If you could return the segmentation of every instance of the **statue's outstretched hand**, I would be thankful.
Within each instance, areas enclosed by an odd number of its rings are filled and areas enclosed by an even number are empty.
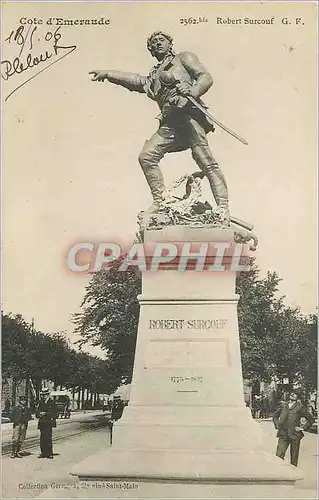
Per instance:
[[[101,81],[103,82],[108,77],[107,72],[108,74],[107,70],[92,70],[94,71],[90,71],[89,74],[93,75],[92,80],[93,81]]]

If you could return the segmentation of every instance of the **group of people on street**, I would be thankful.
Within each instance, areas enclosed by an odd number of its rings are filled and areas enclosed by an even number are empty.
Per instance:
[[[58,408],[54,400],[50,396],[50,392],[48,388],[43,388],[40,393],[40,400],[37,406],[35,416],[38,420],[38,428],[40,431],[40,448],[41,452],[37,458],[44,458],[53,459],[53,453],[52,434],[53,430],[56,426],[56,421],[58,414]],[[10,416],[13,423],[12,451],[11,458],[22,458],[21,449],[25,440],[29,421],[32,417],[30,408],[27,403],[26,396],[20,396],[18,404],[11,409]],[[119,396],[115,396],[110,406],[111,416],[111,435],[114,422],[121,418],[126,403]]]
[[[38,420],[38,428],[40,431],[40,448],[41,452],[38,458],[44,458],[53,459],[52,430],[56,425],[57,411],[57,407],[53,399],[50,398],[50,392],[48,388],[43,388],[40,393],[40,400],[35,415]],[[25,439],[29,422],[32,417],[30,408],[27,404],[27,400],[25,396],[19,396],[19,403],[11,409],[11,419],[13,423],[12,451],[11,458],[22,458],[21,449]]]
[[[251,409],[253,418],[259,419],[268,418],[270,413],[270,405],[268,397],[266,395],[260,394],[262,395],[255,395],[253,398],[252,403],[252,407]]]
[[[302,402],[300,390],[291,390],[286,400],[281,401],[278,407],[273,414],[273,421],[277,432],[278,442],[276,454],[279,458],[284,459],[287,450],[290,446],[290,463],[296,467],[298,464],[299,453],[301,440],[304,436],[303,432],[309,430],[312,426],[314,420],[313,416]],[[48,388],[42,388],[40,395],[40,400],[36,412],[36,418],[38,418],[38,428],[40,431],[40,446],[41,452],[38,458],[44,458],[53,459],[52,430],[56,425],[57,411],[57,407],[53,399],[50,398],[50,392]],[[13,424],[12,451],[11,458],[22,458],[21,448],[25,439],[29,421],[31,420],[31,411],[27,404],[26,396],[20,396],[18,404],[11,409],[11,417]],[[125,405],[120,397],[115,397],[112,403],[111,416],[111,428],[115,420],[121,418]]]

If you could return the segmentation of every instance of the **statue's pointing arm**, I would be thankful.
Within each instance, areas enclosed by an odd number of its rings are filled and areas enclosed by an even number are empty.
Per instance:
[[[102,81],[107,80],[110,82],[124,87],[131,91],[137,91],[135,92],[145,93],[145,87],[147,83],[147,77],[136,73],[124,72],[112,70],[95,70],[88,73],[93,75],[92,81]]]
[[[190,52],[182,52],[180,55],[181,62],[187,71],[192,77],[196,81],[192,86],[192,95],[197,98],[203,95],[209,90],[213,83],[213,79],[211,75],[205,68],[196,55]]]

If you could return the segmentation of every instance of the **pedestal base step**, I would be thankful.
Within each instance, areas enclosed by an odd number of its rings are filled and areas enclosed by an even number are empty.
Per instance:
[[[93,481],[91,482],[80,482],[73,485],[68,490],[58,489],[53,490],[48,489],[36,498],[50,499],[57,498],[65,499],[78,498],[84,499],[101,498],[105,499],[109,498],[118,499],[147,499],[151,500],[162,499],[170,500],[175,499],[232,499],[236,500],[243,499],[256,499],[260,500],[279,499],[317,499],[316,491],[298,490],[291,485],[255,484],[206,484],[185,482],[181,483],[177,483],[169,481],[164,482],[144,481],[137,482],[111,481]]]
[[[102,450],[74,467],[71,473],[81,480],[124,480],[138,481],[149,480],[159,480],[208,482],[212,484],[262,484],[293,485],[295,481],[302,478],[300,471],[296,468],[286,463],[277,457],[261,451],[246,452],[238,451],[218,451],[212,450],[203,452],[196,450],[127,450],[114,448],[109,450]]]

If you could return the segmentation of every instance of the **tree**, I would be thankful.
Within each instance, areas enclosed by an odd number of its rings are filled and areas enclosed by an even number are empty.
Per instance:
[[[275,297],[279,285],[280,279],[276,273],[268,273],[266,277],[262,280],[258,279],[259,270],[254,264],[249,271],[239,275],[236,282],[237,292],[240,296],[238,307],[238,318],[242,357],[243,372],[245,378],[258,378],[261,380],[267,380],[272,375],[270,371],[273,364],[271,344],[273,336],[278,328],[276,311],[280,310],[282,306],[282,298],[278,300]]]
[[[306,393],[309,393],[317,389],[318,375],[318,370],[317,366],[318,358],[318,317],[315,315],[311,315],[308,322],[307,340],[306,349],[306,353],[302,371],[303,379]]]
[[[12,377],[15,384],[20,380],[32,380],[38,398],[43,380],[51,380],[56,388],[60,385],[68,388],[81,390],[88,389],[93,394],[105,392],[109,393],[114,391],[119,384],[111,373],[108,361],[81,352],[77,352],[70,347],[65,337],[62,333],[49,334],[34,330],[20,315],[2,314],[2,332],[3,336],[2,349],[2,370],[4,378]]]
[[[30,333],[30,327],[24,320],[21,315],[2,315],[2,369],[3,377],[6,378],[12,377],[14,379],[18,380],[25,377],[27,373],[27,352],[26,352],[28,341],[28,336]]]
[[[100,346],[106,353],[109,369],[118,386],[122,382],[130,383],[133,368],[139,311],[137,296],[141,291],[141,279],[132,268],[122,272],[118,270],[120,262],[118,262],[107,270],[95,274],[86,289],[86,293],[82,304],[83,312],[75,315],[74,320],[76,324],[76,332],[81,334],[80,346],[86,343]]]
[[[291,381],[302,380],[310,387],[314,387],[317,374],[315,320],[302,315],[299,310],[285,306],[283,297],[277,297],[279,284],[281,280],[275,272],[269,272],[265,278],[259,279],[259,268],[253,264],[250,270],[237,276],[237,292],[240,296],[238,307],[238,316],[243,372],[245,378],[267,381],[275,375],[280,378],[288,376]],[[95,274],[87,287],[84,299],[82,303],[83,311],[75,316],[76,330],[81,336],[81,345],[88,343],[101,346],[105,350],[110,370],[119,384],[121,380],[127,382],[131,381],[138,324],[139,308],[137,297],[141,290],[141,277],[131,267],[126,271],[119,271],[119,261],[107,270]]]
[[[317,347],[316,322],[313,316],[308,317],[300,313],[299,309],[289,307],[284,304],[284,297],[277,297],[278,287],[280,279],[276,273],[268,273],[265,279],[258,279],[259,269],[254,265],[251,270],[239,276],[237,280],[237,290],[240,295],[238,307],[239,328],[241,343],[243,371],[245,377],[267,381],[275,375],[280,381],[287,377],[290,385],[297,382],[301,384],[307,393],[316,387],[317,361]]]

